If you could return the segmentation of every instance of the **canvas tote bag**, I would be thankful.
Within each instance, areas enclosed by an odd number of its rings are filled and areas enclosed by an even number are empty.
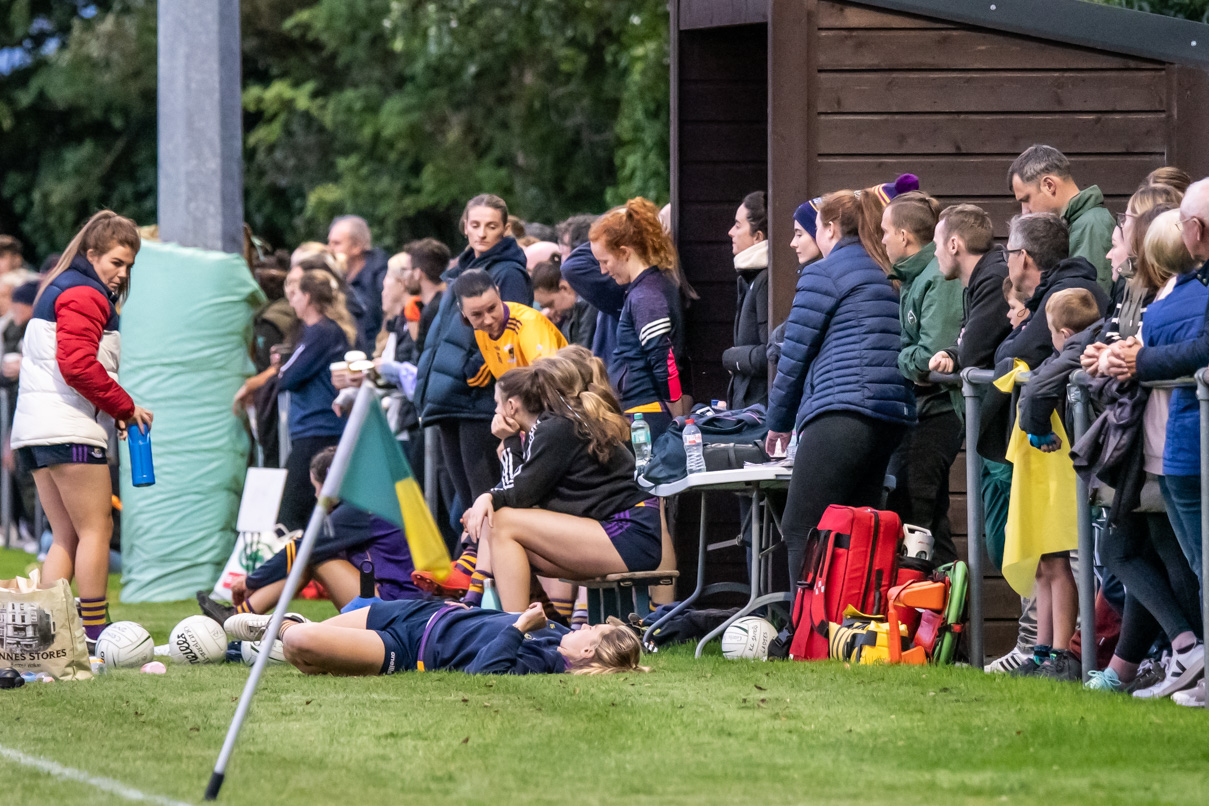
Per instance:
[[[40,571],[32,570],[29,576],[0,581],[0,667],[15,667],[19,672],[46,673],[58,680],[89,680],[92,676],[85,635],[69,583],[59,579],[51,588],[39,589]]]

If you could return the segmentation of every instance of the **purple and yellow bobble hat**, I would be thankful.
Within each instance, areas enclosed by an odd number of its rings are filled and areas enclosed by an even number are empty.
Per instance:
[[[920,186],[918,177],[913,174],[907,173],[899,176],[894,182],[878,185],[871,189],[885,205],[897,196],[912,191],[918,191]],[[822,201],[822,197],[817,197],[800,205],[796,210],[793,217],[813,239],[816,235],[816,221],[818,210]]]

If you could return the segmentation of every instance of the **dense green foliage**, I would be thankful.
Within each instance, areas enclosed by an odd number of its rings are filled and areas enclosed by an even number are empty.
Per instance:
[[[390,244],[432,232],[454,241],[456,217],[467,197],[483,191],[499,193],[525,218],[550,222],[642,193],[663,201],[668,194],[668,77],[667,14],[664,0],[357,0],[242,0],[246,218],[268,241],[285,245],[324,234],[331,216],[350,211],[366,216],[379,239]],[[13,232],[29,244],[30,259],[62,246],[85,215],[104,204],[149,223],[155,215],[156,10],[154,0],[16,0],[0,18],[0,49],[15,47],[25,63],[0,78],[0,231]]]

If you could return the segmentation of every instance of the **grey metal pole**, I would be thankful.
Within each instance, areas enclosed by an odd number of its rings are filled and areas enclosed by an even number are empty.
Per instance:
[[[7,465],[0,464],[0,520],[0,527],[3,531],[3,544],[5,548],[11,547],[12,518],[12,483],[13,477]],[[0,388],[0,445],[7,447],[9,443],[10,424],[9,419],[9,393],[7,388]]]
[[[280,392],[277,397],[278,415],[279,467],[285,467],[291,448],[291,442],[289,432],[290,392]]]
[[[980,399],[977,387],[972,375],[979,370],[968,369],[962,372],[962,390],[965,406],[967,499],[967,532],[969,579],[969,592],[970,660],[977,668],[981,668],[985,661],[983,608],[982,604],[983,582],[983,569],[982,565],[984,517],[981,484],[982,461],[976,449],[980,425]]]
[[[424,444],[424,492],[427,507],[435,519],[439,510],[439,478],[438,465],[440,432],[438,426],[428,426],[423,428]]]
[[[1096,670],[1095,655],[1095,580],[1094,576],[1095,546],[1091,512],[1089,485],[1082,474],[1076,474],[1076,504],[1079,562],[1078,596],[1081,631],[1081,655],[1082,679],[1088,681],[1091,671]],[[1072,373],[1068,391],[1068,399],[1073,407],[1074,435],[1071,441],[1071,447],[1086,433],[1090,424],[1088,391],[1084,383],[1087,376],[1080,370]]]
[[[275,609],[265,639],[271,642],[279,632],[288,606],[300,584],[315,542],[333,501],[337,496],[359,435],[371,404],[375,404],[377,399],[370,384],[363,384],[359,390],[343,434],[338,445],[330,470],[299,546],[297,556]],[[259,654],[246,683],[204,796],[207,801],[215,800],[223,783],[226,768],[231,756],[242,725],[245,720],[258,684],[271,652],[266,651]]]
[[[1202,551],[1201,566],[1202,620],[1204,628],[1209,628],[1209,370],[1202,368],[1196,374],[1200,419],[1200,485],[1201,507],[1201,547]],[[1207,697],[1205,707],[1209,710],[1209,697]]]

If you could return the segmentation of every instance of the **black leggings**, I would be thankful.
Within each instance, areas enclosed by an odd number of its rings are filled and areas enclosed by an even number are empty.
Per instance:
[[[934,538],[933,561],[938,567],[958,559],[949,521],[950,498],[949,482],[950,472],[963,442],[963,425],[956,412],[951,409],[922,419],[906,434],[895,456],[896,487],[887,500],[887,508],[899,514],[903,522],[930,529]]]
[[[492,488],[500,479],[499,460],[496,451],[499,440],[491,432],[491,422],[484,420],[446,419],[439,423],[442,456],[444,464],[457,496],[457,505],[467,510],[478,496]],[[453,517],[459,518],[462,512],[456,512]]]
[[[787,549],[791,591],[800,577],[808,535],[817,525],[828,506],[835,504],[859,507],[881,505],[886,471],[890,458],[906,432],[906,426],[848,412],[835,412],[822,415],[811,421],[801,431],[782,524]]]
[[[310,480],[310,463],[313,457],[328,447],[338,445],[340,436],[317,436],[291,439],[291,450],[285,466],[288,471],[280,511],[280,523],[289,531],[305,528],[316,504],[316,496]]]
[[[1126,517],[1121,525],[1111,528],[1102,539],[1100,550],[1105,567],[1125,584],[1126,594],[1120,637],[1114,654],[1131,664],[1140,662],[1162,630],[1169,640],[1190,629],[1200,637],[1199,586],[1180,547],[1168,517],[1162,513],[1135,513]]]

